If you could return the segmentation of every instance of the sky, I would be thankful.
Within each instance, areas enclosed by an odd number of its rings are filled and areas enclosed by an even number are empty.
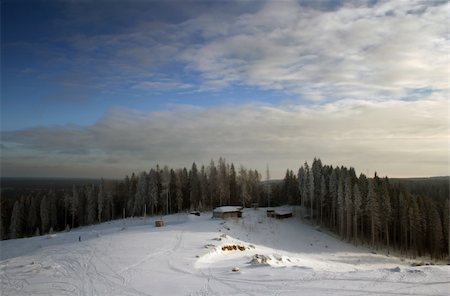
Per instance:
[[[20,177],[95,177],[116,178],[149,169],[157,164],[173,167],[190,167],[192,162],[208,165],[210,160],[224,157],[227,161],[263,172],[268,164],[273,178],[282,178],[287,168],[297,170],[302,163],[319,156],[324,164],[352,166],[361,173],[395,177],[436,176],[449,175],[449,41],[448,20],[450,5],[447,1],[298,1],[279,0],[275,1],[155,1],[136,0],[128,1],[51,1],[6,1],[1,2],[1,175]]]

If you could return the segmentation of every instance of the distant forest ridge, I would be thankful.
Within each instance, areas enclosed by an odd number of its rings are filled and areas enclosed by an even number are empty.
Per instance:
[[[375,174],[371,177],[356,173],[352,167],[324,165],[317,157],[309,165],[306,161],[297,171],[287,170],[283,180],[270,180],[268,169],[264,177],[260,172],[241,166],[237,168],[221,157],[217,163],[212,159],[208,166],[192,164],[191,168],[156,167],[118,180],[25,178],[2,178],[2,189],[0,229],[1,238],[6,239],[43,234],[120,218],[170,214],[194,210],[205,211],[221,205],[240,205],[247,207],[256,202],[261,206],[300,205],[305,209],[302,219],[339,235],[342,239],[355,244],[366,244],[375,249],[384,248],[395,250],[412,257],[428,255],[434,259],[442,259],[447,256],[450,244],[449,227],[449,177],[411,178],[381,178]]]
[[[0,189],[29,189],[33,190],[40,189],[72,188],[73,185],[80,186],[90,184],[98,185],[102,178],[85,178],[79,177],[75,178],[67,177],[0,177]],[[430,177],[395,178],[388,178],[393,183],[416,182],[441,181],[444,182],[449,182],[450,176],[432,176]],[[261,184],[279,184],[283,182],[283,179],[272,179],[268,180],[261,180]],[[104,181],[120,181],[122,178],[105,178]]]

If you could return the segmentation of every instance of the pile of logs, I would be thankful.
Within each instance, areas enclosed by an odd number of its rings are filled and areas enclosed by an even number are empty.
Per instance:
[[[222,246],[222,251],[233,251],[237,250],[244,251],[246,248],[244,246],[234,245],[224,245],[226,246]]]

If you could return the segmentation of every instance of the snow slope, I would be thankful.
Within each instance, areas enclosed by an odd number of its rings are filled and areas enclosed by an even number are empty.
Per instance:
[[[4,241],[0,242],[0,274],[2,295],[369,295],[447,295],[450,288],[450,266],[434,266],[412,267],[396,258],[373,254],[363,247],[354,247],[294,218],[279,220],[266,217],[264,209],[245,209],[242,219],[235,218],[229,220],[211,219],[211,213],[202,213],[201,217],[185,214],[165,216],[166,227],[154,228],[154,218],[118,220],[54,235]],[[223,250],[224,246],[239,246],[245,250]],[[235,267],[239,268],[238,272],[231,271]],[[80,235],[83,241],[78,241]]]

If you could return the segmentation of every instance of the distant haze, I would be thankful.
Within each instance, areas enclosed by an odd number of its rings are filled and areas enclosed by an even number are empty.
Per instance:
[[[444,1],[341,1],[337,3],[321,1],[229,1],[223,2],[187,1],[83,2],[61,1],[29,2],[5,1],[2,7],[1,175],[39,177],[119,177],[156,166],[190,167],[193,163],[208,165],[211,159],[222,157],[235,164],[257,169],[264,175],[267,163],[273,179],[282,178],[287,167],[296,170],[306,159],[309,163],[317,156],[326,164],[353,166],[359,172],[397,177],[436,176],[449,174],[449,121],[448,84],[449,70],[448,3]]]

